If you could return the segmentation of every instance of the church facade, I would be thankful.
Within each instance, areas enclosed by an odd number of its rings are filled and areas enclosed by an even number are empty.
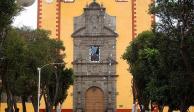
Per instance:
[[[96,2],[92,2],[91,4],[87,5],[84,9],[84,13],[80,16],[74,18],[74,33],[72,34],[73,40],[73,68],[75,73],[75,77],[73,93],[73,108],[75,112],[115,112],[116,110],[116,64],[117,64],[116,59],[116,38],[119,35],[115,32],[116,28],[116,17],[108,15],[105,11],[106,9],[101,5]]]
[[[66,55],[65,60],[66,66],[74,69],[75,77],[74,85],[68,90],[68,95],[62,106],[62,112],[131,112],[133,102],[132,87],[132,75],[128,72],[129,65],[121,58],[126,48],[137,35],[143,31],[150,30],[152,24],[155,20],[154,16],[148,14],[149,4],[153,3],[156,0],[37,0],[38,7],[37,22],[37,27],[41,29],[49,30],[51,33],[50,37],[53,38],[63,40],[66,49],[65,51]],[[6,103],[0,103],[0,112],[4,112],[5,108],[7,107]],[[26,103],[27,111],[32,112],[33,108],[31,103]],[[44,100],[41,100],[40,107],[41,111],[44,112],[45,108]],[[18,102],[17,106],[22,111],[22,104]],[[194,107],[190,107],[190,111],[194,111]],[[166,108],[163,112],[167,112]]]
[[[69,89],[68,96],[63,105],[63,112],[130,112],[132,107],[133,99],[132,95],[131,82],[132,77],[128,71],[128,65],[121,57],[130,41],[139,33],[145,30],[149,30],[154,19],[153,16],[148,14],[148,10],[149,4],[153,2],[152,0],[38,0],[38,20],[37,24],[38,28],[45,29],[51,31],[51,38],[59,39],[63,41],[66,48],[66,56],[65,61],[68,67],[73,67],[75,74],[74,86]],[[41,109],[44,109],[44,103],[41,103]]]

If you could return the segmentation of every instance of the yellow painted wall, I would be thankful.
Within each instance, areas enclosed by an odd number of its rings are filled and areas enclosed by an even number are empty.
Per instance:
[[[46,29],[50,31],[51,31],[51,37],[53,38],[57,38],[56,33],[56,23],[57,19],[55,18],[57,18],[56,11],[57,6],[56,5],[56,1],[54,0],[53,3],[48,3],[44,2],[47,0],[42,0],[41,5],[42,5],[41,10],[42,10],[41,13],[40,18],[41,16],[41,22],[40,24],[42,29]]]
[[[119,63],[117,67],[117,75],[119,75],[117,83],[117,90],[119,94],[117,97],[117,102],[118,106],[117,106],[119,109],[119,105],[123,105],[122,109],[123,108],[130,108],[132,104],[132,96],[130,86],[130,80],[131,78],[127,70],[128,65],[121,59],[121,55],[122,55],[126,47],[131,39],[131,2],[116,2],[113,0],[112,1],[108,0],[97,0],[97,2],[102,3],[106,9],[106,11],[109,15],[116,16],[117,22],[117,28],[116,32],[118,32],[119,36],[117,39],[117,60]],[[61,11],[62,9],[61,16],[61,40],[63,40],[66,48],[66,52],[67,56],[65,60],[68,64],[68,66],[72,67],[71,63],[73,59],[73,42],[71,36],[73,32],[73,17],[78,16],[79,16],[83,13],[83,9],[87,3],[89,4],[88,0],[78,0],[73,3],[63,3],[62,6]],[[65,104],[65,108],[72,108],[72,96],[69,96],[66,103]]]
[[[26,107],[28,111],[26,112],[34,112],[34,111],[33,107],[31,103],[26,103]],[[5,108],[7,108],[7,104],[5,103],[0,103],[0,112],[5,112]],[[17,103],[17,105],[19,109],[20,112],[24,111],[22,109],[22,104],[21,103]]]
[[[136,5],[139,7],[136,7],[136,20],[137,30],[137,34],[142,32],[146,30],[150,30],[151,29],[150,25],[151,27],[151,18],[150,14],[149,16],[141,16],[144,15],[148,15],[149,11],[148,12],[149,8],[148,4],[151,4],[152,2],[152,0],[137,0],[136,3]]]
[[[130,74],[127,70],[128,69],[128,65],[126,63],[121,57],[130,41],[132,40],[132,15],[131,0],[128,0],[128,2],[116,2],[116,0],[97,0],[98,3],[103,3],[103,4],[106,9],[106,11],[109,15],[116,16],[116,32],[120,35],[117,39],[117,59],[118,63],[117,68],[117,75],[119,75],[118,79],[117,80],[117,93],[118,91],[117,100],[117,108],[126,109],[127,109],[131,108],[132,104],[132,99],[131,80],[132,76]],[[66,55],[65,62],[67,62],[67,67],[72,67],[71,61],[72,62],[73,60],[73,40],[71,36],[73,32],[73,17],[78,16],[80,16],[83,12],[83,8],[88,4],[92,2],[92,0],[75,0],[75,2],[71,3],[61,3],[61,32],[60,39],[63,41],[66,48]],[[151,16],[147,14],[147,11],[149,3],[151,3],[151,0],[136,0],[137,4],[136,3],[137,19],[137,25],[136,30],[137,28],[138,33],[145,30],[150,29],[151,23]],[[42,25],[41,23],[42,28],[47,29],[52,31],[50,32],[55,32],[56,30],[52,27],[56,26],[51,21],[53,20],[48,20],[48,16],[54,16],[56,10],[50,10],[50,8],[54,8],[56,5],[54,1],[53,3],[49,4],[42,3],[44,8],[42,14]],[[72,95],[72,89],[71,87],[69,91],[69,95],[67,98],[63,107],[68,109],[73,107],[72,106],[73,100],[71,93]],[[50,35],[54,38],[56,36],[52,35]],[[143,21],[141,20],[143,17]]]
[[[117,109],[131,109],[132,105],[132,98],[131,81],[132,77],[128,71],[127,72],[128,66],[128,65],[121,57],[129,43],[132,39],[132,13],[131,0],[128,0],[128,2],[116,2],[116,0],[97,0],[95,1],[99,3],[103,3],[103,4],[106,9],[106,13],[107,13],[112,16],[116,16],[116,32],[120,35],[117,39],[117,45],[116,49],[118,65],[117,66],[117,74],[115,74],[120,76],[117,79],[117,93],[118,91],[117,100]],[[66,48],[66,52],[65,50],[66,55],[65,62],[66,62],[68,67],[72,67],[71,61],[72,63],[73,59],[73,40],[71,36],[73,32],[73,17],[78,16],[80,16],[83,12],[83,8],[85,8],[86,4],[88,4],[92,2],[92,0],[75,0],[75,2],[71,3],[61,3],[61,26],[60,33],[61,31],[60,39],[63,41]],[[53,2],[49,4],[44,1],[46,0],[40,0],[41,2],[42,7],[40,13],[41,13],[40,24],[42,29],[50,30],[51,32],[51,37],[53,38],[57,38],[56,33],[56,20],[57,22],[56,16],[57,18],[56,11],[56,0]],[[136,28],[138,33],[139,33],[145,30],[150,29],[151,23],[151,16],[147,14],[147,11],[149,3],[151,3],[151,0],[136,0],[136,14],[137,18],[136,23],[137,21],[137,26]],[[63,103],[63,108],[68,109],[72,109],[73,102],[72,93],[72,86],[69,90],[69,94],[64,104]],[[41,108],[45,108],[43,101],[41,101]],[[33,107],[29,106],[30,110]],[[5,106],[4,103],[3,106]]]
[[[34,109],[32,103],[26,103],[26,106],[27,112],[34,112]],[[5,108],[7,108],[7,103],[0,103],[0,112],[5,112]],[[40,109],[44,109],[45,108],[45,104],[43,99],[41,99],[40,104]],[[19,112],[22,112],[23,111],[22,107],[22,103],[17,103],[17,107],[19,108]]]
[[[120,35],[117,39],[117,59],[118,63],[117,68],[117,75],[120,75],[117,79],[117,93],[118,91],[117,100],[117,109],[131,109],[132,105],[132,98],[131,81],[132,77],[128,71],[127,72],[128,66],[128,65],[121,57],[129,43],[132,39],[132,12],[131,1],[133,0],[128,0],[128,2],[114,2],[117,0],[97,0],[98,3],[103,3],[103,4],[106,9],[106,11],[109,15],[116,16],[116,32]],[[72,63],[73,59],[73,40],[71,36],[73,32],[73,17],[78,16],[80,16],[83,12],[83,8],[88,4],[92,2],[92,0],[75,0],[75,2],[71,3],[61,3],[61,26],[60,33],[61,31],[60,39],[63,41],[66,48],[66,52],[65,50],[66,55],[65,62],[67,62],[67,67],[72,67],[71,61]],[[57,38],[56,33],[56,23],[57,19],[56,10],[57,6],[56,5],[56,0],[54,0],[54,2],[50,4],[46,3],[45,0],[41,0],[42,2],[41,3],[42,7],[40,13],[41,11],[41,20],[40,18],[41,23],[40,24],[42,29],[50,30],[51,32],[51,37],[53,38]],[[147,14],[148,12],[148,6],[151,2],[151,0],[135,0],[135,9],[136,7],[135,13],[136,21],[136,33],[140,33],[145,30],[149,30],[151,25],[151,16]],[[63,109],[72,109],[73,102],[72,93],[72,86],[69,90],[69,94],[64,104],[63,105]],[[6,103],[1,103],[1,107],[0,111],[3,112],[6,107]],[[32,106],[29,102],[27,105],[29,112],[33,112],[33,110]],[[41,99],[41,104],[40,108],[44,109],[45,108],[43,99],[42,101]],[[190,112],[194,112],[194,107],[190,107]],[[18,105],[21,110],[21,104],[19,103]],[[165,111],[167,111],[167,108],[165,108]]]

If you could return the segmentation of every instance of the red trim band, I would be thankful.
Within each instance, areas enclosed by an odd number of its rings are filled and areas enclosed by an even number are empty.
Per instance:
[[[37,10],[37,27],[38,29],[41,28],[41,24],[42,16],[42,0],[38,0],[38,4],[36,5],[38,5]]]
[[[58,40],[60,40],[60,36],[61,32],[60,33],[61,29],[61,2],[62,1],[58,0],[56,4],[56,35]]]
[[[136,0],[131,0],[132,8],[132,39],[133,41],[137,33],[135,32],[137,31],[136,26],[137,28],[136,21],[136,17],[137,19],[136,12]]]
[[[151,15],[151,23],[154,24],[155,22],[155,15]],[[150,2],[155,4],[155,0],[150,0],[152,1]]]

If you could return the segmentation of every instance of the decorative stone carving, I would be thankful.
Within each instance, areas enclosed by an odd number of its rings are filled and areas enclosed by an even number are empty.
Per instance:
[[[92,87],[96,87],[101,89],[104,94],[103,99],[103,108],[94,111],[103,112],[107,111],[110,112],[116,112],[116,76],[117,78],[116,71],[116,37],[119,35],[115,32],[116,28],[116,16],[110,16],[104,12],[106,9],[101,5],[96,2],[92,2],[91,4],[87,5],[84,9],[84,13],[80,16],[74,18],[74,31],[72,35],[74,44],[74,49],[73,53],[74,55],[72,64],[75,72],[76,79],[74,82],[74,95],[73,102],[74,112],[86,111],[89,112],[91,111],[86,109],[91,108],[98,109],[98,107],[90,107],[91,105],[87,105],[88,100],[85,95],[88,89]],[[98,46],[98,55],[100,56],[99,61],[92,61],[90,56],[92,46]],[[93,102],[94,104],[95,99],[95,97]]]
[[[105,9],[101,4],[101,6],[97,3],[96,2],[92,2],[88,7],[84,8],[84,13],[80,16],[74,18],[74,34],[73,32],[72,37],[94,37],[92,36],[99,37],[116,37],[118,36],[116,32],[115,34],[116,24],[116,17],[114,16],[109,16],[109,15],[105,13]]]

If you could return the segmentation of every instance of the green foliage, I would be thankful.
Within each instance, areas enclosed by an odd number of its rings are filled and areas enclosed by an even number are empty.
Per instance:
[[[137,58],[138,54],[138,49],[143,49],[147,47],[152,47],[151,42],[152,40],[153,42],[153,37],[154,37],[153,33],[148,31],[146,31],[142,33],[137,36],[139,38],[137,39],[138,38],[134,39],[134,40],[131,44],[131,45],[127,47],[126,51],[127,51],[129,52],[125,52],[122,57],[124,58],[122,59],[128,60],[130,61],[127,61],[129,65],[131,63],[135,63],[135,61],[136,61],[138,57]],[[133,52],[134,51],[136,52]]]
[[[155,24],[158,32],[159,31],[164,33],[171,37],[181,38],[180,37],[180,36],[182,32],[183,32],[184,32],[184,36],[189,35],[193,35],[193,29],[194,21],[193,23],[194,17],[194,4],[193,0],[157,0],[156,3],[156,5],[154,4],[153,3],[150,7],[150,13],[155,15],[161,20]],[[182,31],[181,33],[181,26],[182,27]]]
[[[135,83],[136,92],[136,96],[140,103],[148,107],[149,100],[156,102],[160,105],[161,109],[165,105],[169,106],[173,109],[180,109],[184,105],[189,105],[193,104],[193,99],[194,89],[193,82],[192,78],[188,75],[185,67],[182,63],[182,59],[180,49],[180,42],[175,39],[177,38],[167,38],[164,34],[155,32],[154,33],[147,31],[138,35],[130,44],[127,48],[125,53],[123,55],[123,59],[125,59],[130,66],[129,69],[133,76],[133,80]],[[189,40],[187,40],[187,44],[193,45],[193,38],[189,38]],[[193,47],[190,47],[189,50],[190,54],[193,54]],[[191,60],[192,63],[194,60]],[[180,94],[173,94],[178,93]]]
[[[163,87],[161,89],[160,87],[156,85],[157,81],[159,80],[157,76],[159,72],[158,67],[159,69],[159,64],[158,64],[160,60],[160,53],[156,47],[157,43],[158,44],[154,34],[152,32],[146,31],[138,35],[127,48],[125,53],[123,55],[123,59],[125,59],[130,65],[130,72],[131,72],[133,76],[133,80],[135,83],[136,92],[136,96],[139,102],[145,106],[147,106],[144,108],[148,108],[149,102],[151,97],[154,100],[156,100],[156,97],[160,97],[158,96],[152,97],[153,94],[157,94],[155,90],[161,91]]]
[[[156,0],[157,5],[152,4],[150,8],[150,13],[156,15],[160,20],[160,21],[156,23],[156,32],[161,32],[165,35],[162,42],[165,43],[160,47],[159,47],[162,53],[162,57],[163,56],[167,58],[162,61],[164,61],[163,66],[165,70],[169,75],[168,80],[169,78],[168,84],[169,82],[169,99],[168,103],[171,109],[179,109],[182,111],[186,111],[190,105],[194,103],[193,101],[194,97],[190,94],[193,94],[194,81],[194,57],[194,51],[193,47],[194,43],[193,38],[194,40],[193,34],[194,36],[194,4],[193,0]],[[165,46],[164,45],[168,46],[167,49],[163,49],[166,48]],[[174,94],[174,93],[178,93],[179,94]]]
[[[14,17],[20,10],[20,9],[17,5],[15,1],[16,0],[0,0],[0,31],[1,33],[3,29],[7,27],[11,24]]]
[[[12,29],[9,31],[4,44],[3,45],[3,51],[5,54],[6,59],[6,63],[4,66],[6,72],[3,76],[5,87],[8,90],[10,90],[12,95],[22,97],[24,102],[30,97],[34,107],[35,112],[37,109],[37,87],[38,77],[37,68],[47,64],[54,63],[62,63],[65,56],[64,51],[65,49],[62,42],[58,40],[49,38],[49,32],[40,29],[36,30],[32,30],[28,28],[23,28],[21,29]],[[50,64],[49,66],[45,66],[41,73],[41,94],[48,96],[46,102],[51,104],[50,107],[52,107],[59,103],[63,103],[66,98],[67,94],[67,90],[69,89],[69,86],[73,84],[73,70],[67,68],[63,65],[59,65],[55,66]]]
[[[50,98],[51,99],[53,100],[51,101],[56,103],[53,105],[57,105],[59,103],[61,103],[62,104],[66,98],[68,94],[67,91],[69,88],[71,84],[72,86],[73,82],[73,70],[71,69],[65,68],[67,69],[62,68],[58,70],[57,71],[58,78],[56,79],[55,75],[57,74],[53,74],[50,80],[50,84],[48,86],[50,93],[51,93]],[[59,82],[58,87],[56,87],[56,82],[57,84],[56,80],[57,81]],[[58,92],[56,93],[56,88],[58,88]],[[56,99],[54,99],[56,94],[57,98],[56,96]]]
[[[24,77],[21,76],[25,76],[25,68],[26,64],[25,62],[27,47],[25,43],[25,40],[21,38],[20,34],[14,29],[10,29],[7,33],[4,44],[3,43],[2,49],[5,54],[4,53],[5,58],[4,59],[4,63],[2,67],[4,70],[3,74],[1,74],[3,85],[4,92],[5,90],[7,94],[7,98],[8,102],[7,101],[8,107],[8,111],[13,111],[13,108],[17,108],[14,103],[16,103],[14,98],[16,97],[14,96],[20,96],[20,95],[24,96],[26,95],[25,91],[29,89],[25,88],[24,89],[25,85],[18,86],[22,83],[18,82]],[[21,89],[20,91],[17,89]]]
[[[63,62],[63,58],[65,57],[65,54],[63,53],[65,49],[63,45],[62,41],[61,41],[54,39],[50,39],[49,36],[50,33],[46,31],[38,29],[39,30],[31,30],[27,28],[22,28],[24,29],[18,29],[21,34],[22,36],[23,34],[25,41],[26,39],[28,49],[27,54],[26,63],[27,61],[28,68],[27,72],[32,76],[37,78],[37,67],[41,67],[46,64],[53,63],[59,63]],[[70,85],[72,85],[72,80],[74,80],[70,77],[74,74],[73,73],[71,69],[67,72],[68,69],[63,66],[57,65],[51,65],[44,67],[41,71],[41,82],[42,94],[43,96],[47,96],[45,101],[46,105],[50,105],[50,107],[45,106],[48,109],[52,109],[52,106],[54,106],[60,102],[63,103],[67,95],[67,91]],[[37,82],[37,79],[33,81]],[[36,82],[34,86],[38,84]]]
[[[49,32],[40,29],[36,30],[32,30],[25,27],[21,29],[13,29],[9,27],[12,22],[13,18],[22,8],[17,5],[15,0],[0,0],[0,59],[3,54],[3,58],[4,63],[0,65],[3,69],[0,72],[0,79],[2,79],[4,88],[5,89],[10,100],[8,103],[8,110],[13,112],[13,105],[14,99],[11,97],[17,96],[22,97],[23,101],[25,101],[30,97],[34,107],[34,111],[38,110],[37,109],[37,82],[38,77],[37,68],[42,66],[46,64],[53,63],[62,62],[65,56],[64,51],[65,49],[62,42],[58,40],[49,38]],[[54,94],[53,100],[47,100],[46,103],[50,103],[53,108],[53,104],[57,104],[59,102],[63,103],[67,95],[67,90],[71,84],[72,86],[73,80],[72,76],[73,74],[72,69],[68,69],[64,67],[59,67],[55,68],[54,66],[47,66],[42,72],[41,86],[42,90],[42,94],[49,95],[50,99]],[[57,76],[54,79],[53,76]],[[23,106],[25,106],[25,102],[24,102]],[[53,90],[50,89],[53,87]],[[50,91],[46,91],[48,90],[52,90]]]
[[[150,100],[158,103],[161,109],[164,105],[168,105],[172,109],[180,109],[184,107],[188,108],[193,102],[194,87],[192,77],[186,73],[187,71],[182,59],[180,49],[180,41],[177,41],[177,38],[172,38],[166,37],[166,35],[162,33],[154,33],[146,31],[147,32],[143,32],[136,37],[127,48],[125,53],[123,55],[123,59],[125,59],[130,66],[130,69],[129,69],[133,76],[133,80],[135,83],[136,92],[136,96],[139,102],[147,107]],[[193,54],[193,37],[187,40],[186,44],[191,45],[188,50],[189,50],[190,56]],[[194,59],[191,58],[191,63],[193,63]]]
[[[194,36],[193,38],[194,32],[194,4],[193,0],[156,0],[156,2],[150,5],[150,14],[153,14],[158,17],[159,21],[158,21],[153,25],[153,29],[154,33],[148,32],[146,33],[144,32],[138,35],[136,39],[132,41],[131,45],[128,46],[123,56],[123,60],[124,58],[130,66],[130,70],[133,76],[137,93],[138,100],[142,101],[148,98],[153,101],[158,103],[162,109],[162,106],[167,105],[170,107],[170,112],[174,109],[178,109],[182,112],[186,112],[190,105],[194,104],[193,100],[194,98],[193,94],[194,94],[194,59]]]
[[[7,71],[4,75],[6,76],[6,80],[5,80],[10,88],[13,90],[15,87],[11,85],[15,85],[15,80],[17,80],[18,76],[25,74],[24,68],[25,66],[25,54],[27,47],[25,44],[25,42],[16,31],[17,30],[13,30],[15,29],[9,31],[3,47],[3,52],[5,53],[6,61],[6,65]]]

